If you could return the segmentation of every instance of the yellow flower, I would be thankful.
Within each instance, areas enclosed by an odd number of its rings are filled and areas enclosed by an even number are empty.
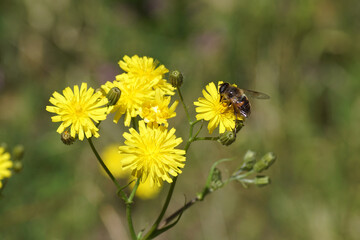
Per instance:
[[[139,110],[144,103],[149,101],[154,98],[155,91],[152,88],[154,81],[145,83],[142,78],[129,78],[128,76],[124,76],[122,81],[119,82],[119,87],[121,91],[121,95],[119,101],[119,108],[114,118],[114,122],[117,123],[121,116],[125,113],[124,125],[129,127],[132,117],[136,117],[139,113]]]
[[[141,199],[146,200],[154,198],[157,196],[161,189],[161,187],[153,184],[151,182],[149,177],[145,182],[141,182],[139,185],[135,195]],[[134,187],[135,183],[135,181],[130,185],[131,189]]]
[[[163,124],[166,128],[168,125],[167,119],[177,116],[175,110],[178,104],[178,101],[175,101],[170,107],[169,109],[168,105],[170,104],[171,97],[162,95],[160,90],[156,88],[155,97],[151,101],[147,101],[143,103],[142,107],[139,112],[139,114],[150,127],[154,124],[162,125]]]
[[[57,114],[58,115],[52,117],[52,122],[62,122],[57,131],[60,135],[66,128],[70,126],[70,135],[75,138],[77,133],[79,139],[83,140],[85,135],[88,138],[93,137],[99,137],[98,130],[94,123],[106,119],[108,108],[103,106],[109,102],[106,98],[102,98],[101,92],[94,93],[94,89],[91,88],[87,89],[87,84],[82,82],[81,89],[76,84],[74,87],[74,92],[69,86],[63,91],[63,96],[57,92],[53,92],[53,97],[51,97],[49,101],[55,106],[46,106],[47,111]]]
[[[197,102],[193,102],[196,107],[195,111],[199,114],[195,115],[197,120],[203,119],[210,122],[208,124],[208,128],[210,135],[214,130],[215,128],[219,126],[219,133],[222,133],[226,131],[230,131],[235,128],[235,116],[233,108],[227,104],[220,101],[220,95],[218,89],[212,81],[206,86],[206,90],[201,91],[205,97],[200,97]],[[240,116],[238,116],[238,119],[244,119]],[[219,82],[218,85],[219,86],[222,82]]]
[[[186,154],[184,150],[176,149],[174,148],[182,142],[182,138],[177,138],[174,134],[176,130],[173,127],[169,132],[165,127],[151,128],[145,125],[144,121],[139,121],[139,132],[132,128],[130,129],[130,133],[124,133],[123,135],[125,139],[125,146],[120,146],[119,149],[122,156],[122,160],[123,168],[132,170],[132,175],[137,178],[140,178],[143,183],[149,178],[150,184],[161,186],[162,181],[172,182],[171,176],[176,176],[182,172],[179,168],[183,168],[185,164],[183,162],[187,159],[182,155]]]
[[[0,189],[2,188],[2,184],[1,180],[5,178],[9,178],[11,175],[10,167],[11,169],[13,166],[13,164],[11,160],[10,159],[10,154],[4,151],[6,150],[2,147],[0,147]]]
[[[130,58],[129,56],[124,56],[123,60],[119,60],[119,65],[126,73],[117,76],[115,79],[120,80],[123,75],[127,75],[131,78],[140,78],[146,83],[156,80],[157,84],[153,86],[155,90],[157,88],[161,90],[163,94],[170,95],[174,95],[174,87],[163,78],[163,75],[170,71],[163,65],[159,65],[159,63],[152,58],[148,57],[140,57],[135,55]]]
[[[112,144],[112,145],[107,146],[103,151],[101,155],[103,160],[105,164],[113,175],[114,177],[119,178],[124,178],[129,176],[130,175],[130,171],[126,171],[122,169],[121,158],[121,156],[119,152],[118,145],[116,145]],[[105,171],[100,164],[99,167],[104,175],[107,176],[106,172]]]
[[[174,95],[175,93],[174,91],[175,89],[171,84],[166,81],[166,79],[160,78],[158,84],[157,83],[154,87],[154,89],[160,89],[163,94],[166,95]]]

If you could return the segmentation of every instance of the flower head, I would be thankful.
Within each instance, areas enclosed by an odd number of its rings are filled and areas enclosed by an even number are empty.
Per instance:
[[[156,185],[161,186],[162,181],[172,182],[171,176],[176,176],[182,172],[180,169],[184,167],[185,156],[183,156],[186,151],[174,148],[182,142],[182,139],[175,136],[175,129],[173,128],[169,131],[165,128],[161,126],[156,128],[151,128],[145,125],[144,121],[139,121],[139,132],[132,128],[130,129],[130,133],[124,133],[123,135],[125,139],[125,146],[120,146],[119,149],[122,156],[122,162],[124,169],[132,169],[132,175],[144,182],[149,178],[151,185],[157,184]]]
[[[2,188],[2,184],[1,180],[5,178],[9,178],[11,176],[11,172],[10,168],[14,167],[13,166],[13,164],[11,160],[10,159],[10,154],[6,152],[5,151],[4,147],[0,147],[0,189]]]
[[[67,127],[70,127],[70,135],[75,138],[77,133],[79,139],[83,140],[85,135],[88,139],[93,136],[98,138],[98,129],[93,122],[99,123],[98,122],[105,119],[109,108],[104,106],[109,102],[106,98],[101,98],[101,92],[94,93],[94,89],[91,88],[87,89],[87,83],[82,83],[80,90],[77,84],[74,87],[74,92],[69,86],[63,91],[63,96],[57,92],[53,92],[53,97],[51,97],[49,101],[55,106],[46,106],[47,111],[57,114],[58,115],[52,117],[52,122],[62,122],[57,131],[60,135]]]
[[[156,81],[144,82],[142,78],[129,78],[128,76],[124,76],[120,82],[116,83],[116,81],[112,84],[118,85],[121,92],[121,96],[118,102],[114,107],[114,111],[117,111],[113,122],[117,123],[121,116],[125,113],[124,125],[129,127],[132,117],[136,117],[139,113],[139,110],[144,103],[150,101],[154,98],[155,92],[152,88]]]
[[[160,90],[156,88],[155,97],[150,101],[144,102],[140,110],[139,114],[150,127],[154,124],[162,125],[163,124],[166,128],[168,125],[167,119],[177,116],[175,110],[178,104],[178,101],[175,101],[169,108],[168,106],[170,103],[170,96],[166,96],[162,95]]]
[[[194,102],[194,105],[197,106],[195,110],[198,114],[196,116],[197,120],[203,119],[209,121],[208,126],[209,133],[213,132],[215,128],[219,126],[219,133],[224,133],[226,130],[229,131],[235,128],[235,116],[233,108],[224,103],[220,101],[220,95],[218,89],[212,81],[206,86],[206,90],[201,91],[205,97],[200,97],[197,102]],[[244,119],[240,116],[238,116],[238,120]],[[222,83],[219,81],[218,86]]]
[[[147,83],[155,80],[158,82],[153,87],[161,90],[163,94],[170,95],[174,95],[174,89],[171,84],[166,81],[163,77],[169,71],[164,65],[160,65],[157,61],[152,58],[148,57],[140,57],[135,55],[130,58],[129,56],[124,56],[123,60],[119,60],[119,65],[126,73],[117,76],[116,79],[119,80],[123,75],[127,75],[131,78],[141,78],[144,83]]]

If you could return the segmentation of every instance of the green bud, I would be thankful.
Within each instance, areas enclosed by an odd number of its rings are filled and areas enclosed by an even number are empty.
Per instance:
[[[244,124],[243,120],[236,120],[235,125],[236,133],[237,133],[241,130],[244,125]]]
[[[275,162],[276,158],[275,154],[271,152],[270,152],[266,154],[262,157],[261,161],[264,161],[267,165],[269,167]]]
[[[211,178],[211,189],[214,190],[215,190],[223,186],[221,171],[217,168],[214,168]]]
[[[181,72],[177,70],[174,70],[173,72],[172,70],[169,76],[169,80],[173,87],[180,87],[182,85],[183,81],[183,76]]]
[[[246,163],[251,162],[255,162],[256,160],[256,152],[249,150],[245,153],[244,158],[244,162]]]
[[[236,139],[236,134],[232,131],[227,131],[225,132],[221,134],[220,133],[219,139],[217,141],[221,143],[223,145],[228,146],[232,144]]]
[[[106,96],[109,102],[108,101],[108,106],[112,106],[115,105],[120,98],[121,94],[121,90],[119,88],[115,87],[114,87],[111,89],[110,90]]]
[[[18,173],[19,172],[23,169],[23,165],[21,161],[14,161],[13,164],[13,170]]]
[[[64,144],[69,145],[73,144],[74,143],[76,139],[71,136],[69,131],[67,130],[65,130],[61,135],[61,140]]]
[[[249,150],[245,153],[244,158],[244,162],[240,169],[245,171],[249,171],[252,170],[256,162],[256,153],[250,150]]]
[[[254,181],[255,185],[259,186],[260,187],[266,186],[267,185],[271,183],[270,178],[267,176],[266,176],[259,175],[255,177]]]
[[[13,157],[14,161],[19,160],[21,160],[23,158],[24,154],[24,152],[25,150],[23,145],[16,145],[13,150]]]
[[[254,170],[257,172],[262,172],[262,171],[267,169],[275,162],[276,158],[275,154],[271,152],[270,152],[266,154],[261,158],[261,160],[257,162],[254,166]]]

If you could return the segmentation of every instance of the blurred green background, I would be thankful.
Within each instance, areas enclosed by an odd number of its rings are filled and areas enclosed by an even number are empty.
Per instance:
[[[240,184],[232,184],[214,193],[185,213],[177,226],[158,239],[358,239],[360,232],[360,129],[358,125],[360,121],[360,1],[308,0],[299,1],[277,0],[227,0],[219,1],[161,0],[109,1],[31,0],[2,0],[0,4],[0,140],[12,147],[20,142],[26,149],[23,172],[11,177],[0,201],[0,239],[128,239],[124,205],[116,196],[113,184],[99,173],[97,163],[86,141],[76,143],[70,147],[62,144],[56,131],[59,123],[52,123],[45,108],[52,93],[85,81],[94,88],[107,81],[112,81],[121,70],[116,63],[125,55],[149,56],[157,59],[169,69],[179,69],[184,75],[183,94],[193,116],[194,112],[192,102],[201,96],[201,90],[208,82],[227,81],[244,88],[265,92],[271,96],[270,101],[252,101],[253,113],[233,145],[225,147],[215,142],[198,142],[191,146],[186,166],[178,182],[169,213],[183,204],[185,195],[190,200],[201,189],[212,163],[220,158],[235,156],[240,160],[248,148],[262,154],[271,150],[277,154],[278,160],[266,174],[272,178],[272,184],[264,188],[251,187],[245,190]],[[169,184],[165,184],[159,198],[149,201],[136,200],[134,207],[134,220],[137,231],[152,224],[163,202]],[[109,118],[102,126],[100,139],[93,141],[100,150],[110,143],[122,141],[123,124],[115,126]],[[177,135],[186,139],[188,132],[184,111],[179,104],[177,117],[169,125],[177,128]],[[224,171],[237,167],[235,162],[222,165]]]

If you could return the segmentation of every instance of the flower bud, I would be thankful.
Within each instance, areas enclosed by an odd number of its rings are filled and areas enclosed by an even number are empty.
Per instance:
[[[262,172],[262,171],[267,169],[275,162],[276,158],[275,154],[271,152],[270,152],[266,154],[261,158],[261,160],[257,162],[254,166],[254,170],[257,172]]]
[[[64,144],[69,145],[73,144],[74,143],[76,139],[71,136],[69,131],[67,130],[65,130],[61,135],[61,140]]]
[[[21,160],[23,158],[24,154],[24,146],[22,145],[18,145],[14,147],[13,152],[13,157],[14,161],[19,160]]]
[[[267,185],[271,183],[270,178],[268,176],[264,176],[260,175],[258,176],[256,176],[254,180],[254,184],[260,187],[266,186]]]
[[[241,130],[244,125],[244,124],[243,120],[236,120],[235,125],[236,133],[237,133]]]
[[[182,85],[183,81],[183,76],[181,72],[177,70],[174,70],[173,72],[172,70],[169,76],[169,80],[173,87],[180,87]]]
[[[18,173],[19,172],[23,169],[23,165],[21,161],[14,161],[13,164],[13,170]]]
[[[231,144],[236,140],[236,136],[234,132],[232,131],[227,131],[221,134],[220,135],[218,140],[216,140],[222,144],[222,145],[229,146]]]
[[[215,190],[223,186],[221,171],[217,168],[214,168],[214,169],[212,173],[211,180],[211,189],[214,190]]]
[[[106,96],[109,102],[108,101],[108,106],[112,106],[116,104],[119,99],[121,95],[121,90],[119,88],[115,87],[113,87],[113,89],[112,87]]]
[[[245,153],[244,158],[244,162],[240,169],[245,171],[249,171],[252,170],[256,162],[256,153],[250,150],[249,150]]]

